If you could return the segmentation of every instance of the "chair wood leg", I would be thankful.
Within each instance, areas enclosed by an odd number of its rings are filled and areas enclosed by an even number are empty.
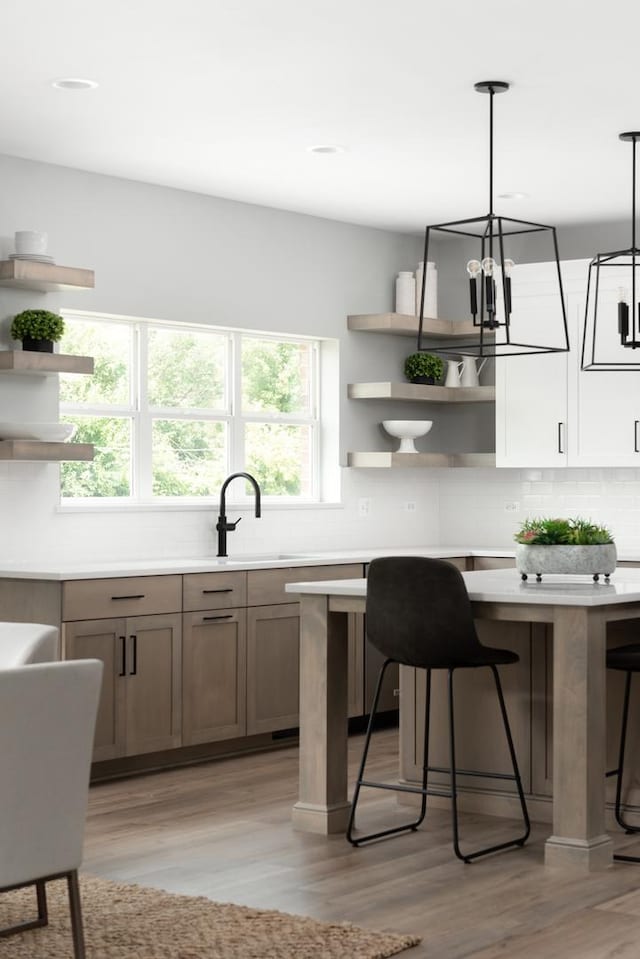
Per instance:
[[[74,870],[67,874],[67,880],[72,933],[75,959],[85,959],[85,947],[83,927],[80,895],[77,870]]]

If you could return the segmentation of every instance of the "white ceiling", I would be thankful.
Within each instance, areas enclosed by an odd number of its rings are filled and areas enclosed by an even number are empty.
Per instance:
[[[508,80],[513,89],[496,98],[496,192],[521,191],[531,194],[526,200],[496,201],[497,213],[556,225],[630,217],[631,146],[618,141],[618,132],[640,128],[639,72],[640,2],[620,0],[610,6],[588,0],[287,0],[11,0],[3,6],[0,48],[0,152],[27,158],[342,220],[407,231],[421,232],[425,224],[488,212],[488,97],[474,93],[473,82],[489,79]],[[52,88],[51,80],[63,76],[93,78],[101,84],[95,91],[63,92]],[[343,145],[346,152],[331,156],[313,155],[306,148],[327,143]]]

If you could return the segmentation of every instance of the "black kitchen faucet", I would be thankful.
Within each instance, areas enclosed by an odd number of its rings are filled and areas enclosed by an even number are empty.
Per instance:
[[[250,474],[246,472],[236,472],[229,475],[223,482],[220,493],[220,511],[217,522],[216,527],[218,534],[218,550],[217,555],[220,557],[227,557],[227,532],[235,530],[237,525],[241,518],[240,516],[235,522],[228,522],[226,516],[226,490],[229,484],[233,479],[242,477],[249,481],[253,486],[255,493],[255,515],[258,519],[261,515],[261,493],[259,485],[255,478]]]

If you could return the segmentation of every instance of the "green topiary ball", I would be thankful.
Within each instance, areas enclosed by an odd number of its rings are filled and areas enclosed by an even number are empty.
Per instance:
[[[58,341],[63,335],[65,326],[63,317],[50,311],[38,309],[24,311],[15,316],[12,322],[10,333],[12,338],[21,341],[25,339]]]

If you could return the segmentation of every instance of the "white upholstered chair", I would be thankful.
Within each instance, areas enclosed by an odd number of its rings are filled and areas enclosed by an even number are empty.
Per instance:
[[[33,663],[48,662],[56,661],[60,658],[58,629],[49,625],[29,623],[0,622],[0,670]]]
[[[75,959],[84,959],[84,941],[77,870],[81,864],[93,738],[103,664],[96,660],[76,660],[32,665],[0,670],[0,861],[0,892],[31,885],[36,887],[37,917],[0,931],[2,937],[47,924],[46,882],[55,878],[67,878]]]

